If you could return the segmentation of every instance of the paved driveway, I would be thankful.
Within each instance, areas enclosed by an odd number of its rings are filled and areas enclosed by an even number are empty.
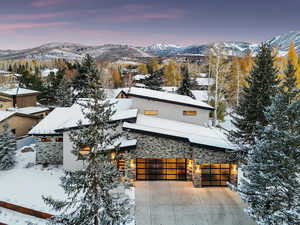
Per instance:
[[[243,211],[243,204],[237,193],[231,191],[227,188],[216,188],[212,187],[206,188],[193,188],[191,182],[168,182],[155,181],[151,182],[136,182],[136,225],[256,225]]]

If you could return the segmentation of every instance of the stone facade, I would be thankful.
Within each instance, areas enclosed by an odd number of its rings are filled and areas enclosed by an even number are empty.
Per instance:
[[[187,180],[193,180],[194,186],[197,187],[201,187],[201,164],[207,163],[212,164],[218,164],[220,163],[227,164],[231,163],[229,156],[229,154],[224,151],[220,150],[207,149],[202,147],[191,146],[187,140],[165,137],[138,133],[130,131],[128,135],[130,139],[138,139],[136,149],[132,149],[128,155],[131,161],[131,163],[129,159],[126,166],[127,170],[126,169],[127,174],[131,179],[135,180],[136,173],[135,172],[135,162],[132,161],[137,158],[184,158],[193,161],[192,165],[187,165]]]
[[[54,140],[58,137],[36,137],[36,163],[39,164],[62,164],[63,162],[63,142],[56,142],[56,140]],[[42,143],[41,138],[50,138],[51,140],[51,142],[43,142]]]

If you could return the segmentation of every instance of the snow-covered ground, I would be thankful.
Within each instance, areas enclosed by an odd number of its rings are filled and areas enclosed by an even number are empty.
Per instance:
[[[65,198],[64,191],[60,186],[60,182],[59,178],[63,175],[63,167],[53,167],[44,168],[38,165],[34,165],[35,159],[35,152],[30,152],[22,153],[20,148],[17,154],[17,164],[14,169],[7,171],[0,171],[0,201],[5,201],[14,204],[40,211],[52,214],[56,212],[46,205],[42,199],[42,195],[46,196],[50,196],[56,199],[61,199]],[[40,219],[22,214],[9,210],[0,207],[0,222],[10,225],[26,225],[30,222],[34,224],[41,225],[47,224],[45,220]],[[134,199],[134,189],[129,193],[131,198]]]

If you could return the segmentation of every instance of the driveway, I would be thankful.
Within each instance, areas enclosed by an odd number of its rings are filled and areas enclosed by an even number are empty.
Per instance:
[[[212,187],[206,188],[193,188],[192,183],[190,182],[181,182],[171,181],[167,182],[157,181],[151,182],[136,182],[136,225],[256,225],[243,211],[244,206],[240,198],[237,193],[231,191],[227,188]]]

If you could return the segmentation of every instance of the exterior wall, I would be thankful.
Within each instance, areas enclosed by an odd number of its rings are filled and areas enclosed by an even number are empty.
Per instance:
[[[64,142],[63,143],[63,165],[65,169],[69,170],[73,170],[82,169],[84,165],[84,162],[81,160],[77,160],[77,157],[72,153],[73,147],[73,145],[70,139],[70,132],[64,132],[63,137]]]
[[[34,95],[30,95],[18,96],[16,98],[16,106],[20,108],[32,106],[36,106],[37,100],[37,96],[35,93]]]
[[[56,142],[54,139],[58,137],[52,137],[50,136],[46,138],[51,138],[51,142],[41,142],[41,138],[45,138],[44,136],[42,137],[36,137],[36,163],[39,164],[62,164],[63,162],[63,142]]]
[[[228,164],[226,163],[231,163],[229,156],[226,152],[222,151],[214,150],[191,146],[187,141],[177,139],[173,139],[164,137],[159,137],[143,134],[133,132],[129,132],[130,139],[138,139],[136,149],[131,149],[128,157],[132,159],[141,158],[184,158],[188,159],[193,160],[193,164],[187,166],[187,180],[193,180],[194,187],[201,187],[201,170],[200,165],[206,163],[213,164],[218,163]],[[129,165],[132,163],[127,163],[126,168],[127,175],[133,180],[137,179],[134,166]]]
[[[13,101],[12,100],[8,101],[1,101],[0,99],[0,103],[1,107],[0,110],[3,111],[9,108],[13,107]]]
[[[196,107],[192,107],[175,104],[157,101],[141,98],[130,96],[128,97],[133,100],[132,108],[136,108],[138,109],[140,114],[144,114],[144,110],[159,110],[157,117],[162,118],[189,123],[201,125],[206,125],[209,121],[209,116],[210,110],[200,109]],[[197,111],[197,115],[195,116],[187,116],[183,115],[183,114],[184,109],[185,110]]]
[[[3,124],[7,122],[8,123],[11,130],[15,130],[15,133],[16,137],[27,135],[31,128],[38,123],[38,120],[33,118],[27,117],[23,117],[16,115],[13,116],[0,123],[0,129],[2,129]]]

